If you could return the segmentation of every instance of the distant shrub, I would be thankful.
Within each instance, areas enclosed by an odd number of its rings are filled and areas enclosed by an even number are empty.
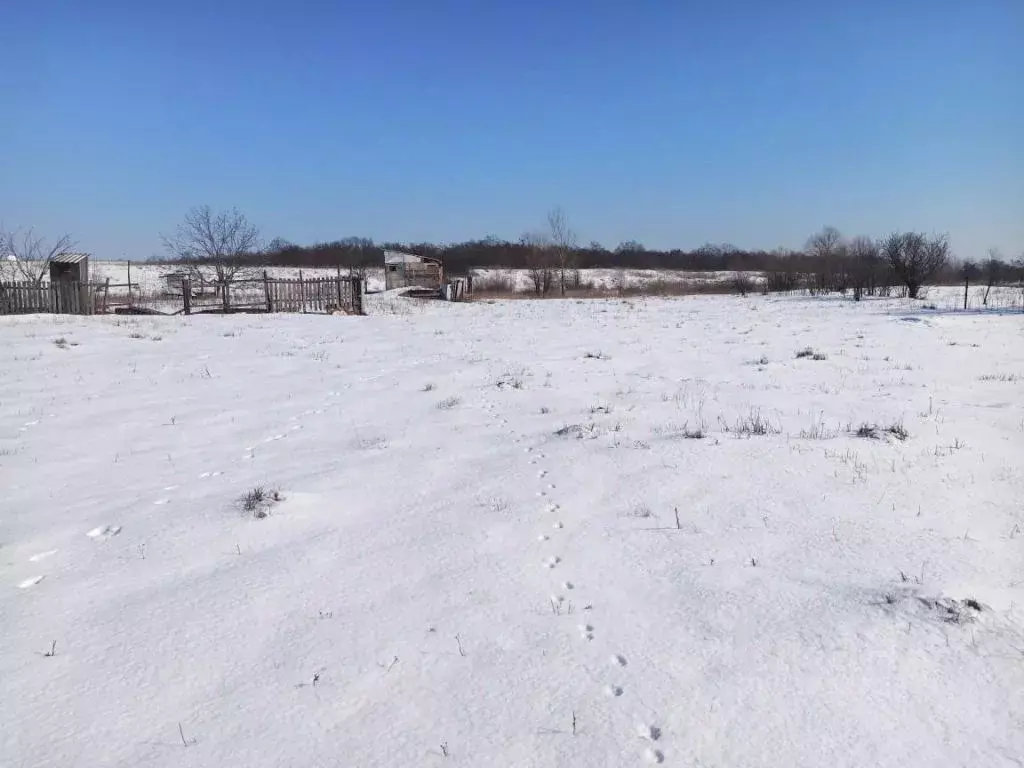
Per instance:
[[[909,437],[909,433],[901,422],[895,422],[887,427],[886,427],[885,432],[891,435],[900,441],[904,441]]]
[[[813,348],[809,347],[805,347],[797,352],[795,356],[796,359],[808,358],[813,356],[815,354]]]
[[[873,439],[877,439],[881,436],[877,426],[863,423],[858,428],[854,434],[860,438]]]
[[[751,409],[750,413],[745,417],[739,418],[731,427],[723,423],[724,430],[729,433],[747,437],[754,436],[763,436],[771,434],[777,434],[782,431],[780,428],[772,425],[767,418],[763,417],[758,409]]]
[[[451,409],[459,405],[462,401],[460,397],[452,396],[437,403],[437,408],[443,410]]]
[[[262,486],[255,486],[241,496],[240,505],[245,513],[251,513],[255,519],[262,519],[268,516],[270,506],[284,500],[281,492],[277,489],[267,489]]]

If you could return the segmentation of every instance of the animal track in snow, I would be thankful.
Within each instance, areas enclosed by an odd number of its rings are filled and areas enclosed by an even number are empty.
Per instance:
[[[38,562],[43,560],[57,553],[59,551],[55,549],[42,552],[32,555],[29,559],[30,562]]]
[[[563,524],[559,521],[558,521],[553,524],[553,528],[556,529],[561,529],[563,528]]]
[[[540,534],[538,537],[538,541],[545,541],[549,540],[549,536],[545,534]]]
[[[660,728],[644,724],[639,724],[637,727],[637,734],[645,740],[656,741],[660,738],[661,734]]]
[[[550,569],[554,568],[562,561],[558,556],[553,556],[548,558],[545,562],[545,566]]]
[[[619,686],[615,685],[609,685],[605,687],[605,693],[610,697],[620,697],[623,693],[623,688]]]
[[[43,580],[46,576],[40,575],[33,577],[29,578],[22,581],[17,585],[19,589],[26,589],[36,585]]]
[[[547,496],[547,492],[542,490],[537,492],[537,496],[540,497],[545,497]]]
[[[560,505],[556,503],[551,503],[547,505],[546,510],[549,512],[554,512],[560,509]]]
[[[540,470],[538,473],[538,477],[542,478],[546,476],[547,476],[548,472],[547,470]]]
[[[594,627],[589,624],[583,624],[578,626],[582,637],[587,640],[593,640],[594,634],[593,635]]]
[[[571,581],[567,581],[563,583],[563,588],[567,589],[565,590],[570,590],[574,589],[574,585]]]
[[[616,654],[611,657],[611,664],[621,667],[627,667],[628,663],[625,657],[619,654]]]
[[[102,525],[104,526],[99,526],[87,532],[87,536],[95,540],[100,540],[109,538],[118,535],[121,531],[121,526],[113,525]]]
[[[656,749],[648,748],[644,753],[645,760],[653,764],[661,764],[664,760],[664,756],[662,752]]]

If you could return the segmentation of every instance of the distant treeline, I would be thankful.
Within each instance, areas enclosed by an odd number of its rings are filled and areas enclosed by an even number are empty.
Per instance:
[[[491,237],[448,245],[425,243],[376,243],[370,239],[353,237],[303,247],[275,240],[261,256],[265,263],[284,266],[357,268],[381,265],[383,249],[401,251],[442,260],[448,273],[460,273],[472,268],[494,268],[525,269],[536,265],[536,243],[510,242]],[[773,271],[779,269],[812,272],[816,267],[815,256],[796,251],[782,250],[745,250],[729,245],[706,245],[694,250],[651,250],[636,242],[625,242],[611,251],[596,243],[572,249],[572,264],[575,269],[609,268],[687,270],[699,271],[740,270]]]

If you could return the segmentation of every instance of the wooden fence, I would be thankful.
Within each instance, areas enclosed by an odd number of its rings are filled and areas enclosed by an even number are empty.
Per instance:
[[[95,300],[95,286],[68,281],[38,283],[26,282],[0,283],[0,315],[9,314],[51,313],[91,315],[96,311]]]
[[[199,291],[194,290],[188,278],[181,280],[181,294],[166,294],[150,297],[142,296],[136,284],[111,285],[109,281],[96,285],[65,281],[37,284],[26,282],[0,284],[0,314],[54,313],[87,315],[111,312],[123,313],[174,314],[246,312],[282,312],[363,314],[364,280],[354,277],[302,278],[296,279],[270,278],[266,272],[262,278],[210,284]],[[111,293],[110,288],[128,288],[127,297]]]
[[[212,293],[195,294],[188,279],[183,280],[181,293],[184,313],[258,311],[269,312],[324,313],[338,312],[361,315],[363,311],[364,280],[357,277],[327,277],[305,278],[301,275],[296,279],[272,278],[265,272],[261,279],[250,279],[214,284]]]

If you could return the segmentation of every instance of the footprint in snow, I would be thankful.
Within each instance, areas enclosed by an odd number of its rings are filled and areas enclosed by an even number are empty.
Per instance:
[[[540,497],[545,497],[547,496],[547,492],[542,490],[537,492],[537,496]]]
[[[571,581],[567,581],[563,583],[563,588],[567,589],[565,590],[570,590],[574,589],[574,585]]]
[[[582,637],[582,638],[588,640],[593,640],[594,635],[593,633],[594,629],[592,625],[588,624],[583,624],[578,626]]]
[[[553,524],[553,528],[556,529],[561,529],[563,528],[563,524],[559,521]]]
[[[637,734],[643,739],[653,741],[657,741],[661,736],[661,731],[659,727],[643,724],[639,724],[637,727]]]
[[[627,667],[628,663],[625,657],[618,654],[616,654],[611,657],[611,663],[616,666],[623,667]]]
[[[50,557],[59,551],[55,549],[42,552],[32,555],[29,559],[30,562],[38,562]]]
[[[549,558],[545,562],[545,566],[550,569],[555,568],[561,561],[560,557],[554,556]]]
[[[615,685],[609,685],[605,687],[605,692],[607,696],[612,697],[620,697],[623,693],[623,688],[619,686]]]
[[[29,578],[22,581],[17,585],[19,589],[25,589],[30,588],[34,586],[43,580],[46,576],[41,575]]]
[[[554,512],[560,509],[560,505],[556,503],[549,503],[546,508],[548,512]]]
[[[547,470],[540,470],[538,473],[538,477],[543,478],[547,476],[548,472]]]
[[[99,526],[87,532],[87,536],[95,540],[100,540],[109,538],[118,535],[121,531],[121,526],[113,525],[102,525],[104,526]]]
[[[538,541],[542,541],[541,542],[549,540],[549,536],[545,534],[540,534],[538,537]]]
[[[650,763],[655,764],[660,764],[664,762],[664,756],[662,752],[652,748],[648,748],[644,753],[645,760]]]

